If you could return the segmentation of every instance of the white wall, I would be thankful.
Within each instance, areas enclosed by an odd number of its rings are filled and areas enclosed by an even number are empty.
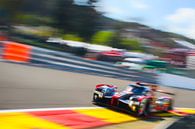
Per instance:
[[[175,87],[184,88],[191,89],[195,89],[195,79],[181,76],[177,75],[167,74],[168,73],[163,73],[159,75],[158,82],[162,85]]]
[[[192,56],[187,56],[187,57],[186,61],[187,59],[186,63],[187,61],[186,65],[187,63],[187,68],[190,69],[195,69],[195,56],[194,55]]]

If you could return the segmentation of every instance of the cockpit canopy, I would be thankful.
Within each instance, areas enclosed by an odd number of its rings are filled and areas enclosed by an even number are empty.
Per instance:
[[[129,88],[129,91],[133,93],[134,94],[145,94],[149,92],[150,90],[150,88],[145,86],[133,85],[129,85],[127,89]]]

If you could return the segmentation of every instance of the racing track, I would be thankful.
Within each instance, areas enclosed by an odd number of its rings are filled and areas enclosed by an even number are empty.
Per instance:
[[[92,93],[95,85],[99,83],[109,83],[119,86],[119,90],[125,87],[129,84],[129,81],[113,79],[113,78],[102,77],[75,73],[56,70],[29,66],[16,64],[0,62],[0,109],[5,109],[28,108],[33,108],[56,107],[69,107],[92,106],[91,101]],[[195,91],[171,88],[164,87],[163,89],[172,91],[176,93],[175,100],[175,106],[180,107],[188,107],[195,108]]]

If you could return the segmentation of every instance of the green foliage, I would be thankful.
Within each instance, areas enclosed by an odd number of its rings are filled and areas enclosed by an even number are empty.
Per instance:
[[[35,27],[31,26],[24,26],[20,28],[17,28],[13,29],[13,33],[16,33],[24,35],[29,35],[39,37],[46,37],[44,38],[55,36],[58,31],[57,29],[46,26],[33,26]]]
[[[16,18],[17,23],[29,25],[33,26],[31,25],[40,25],[38,26],[43,25],[47,25],[52,23],[53,21],[51,18],[51,17],[42,16],[30,14],[17,14],[15,20]]]
[[[64,36],[63,34],[63,39],[67,40],[78,41],[83,41],[83,39],[77,35],[75,34],[65,34]]]
[[[96,33],[95,33],[93,37],[92,38],[91,42],[95,44],[105,45],[110,46],[117,48],[125,49],[133,51],[137,51],[142,52],[143,50],[143,49],[139,41],[135,39],[122,38],[119,33],[117,34],[116,32],[106,31],[100,31]]]
[[[127,39],[123,39],[121,40],[121,44],[125,49],[130,50],[139,50],[139,51],[143,50],[141,45],[139,41],[135,39],[129,39],[125,38]]]
[[[0,21],[2,21],[5,23],[3,24],[9,25],[13,24],[15,20],[16,15],[21,11],[24,3],[24,0],[0,0],[0,15],[2,12],[4,16],[2,17],[4,18],[1,17]]]
[[[92,38],[92,43],[96,44],[105,45],[111,45],[111,43],[113,40],[115,34],[113,33],[115,32],[107,31],[100,31],[96,33],[95,33],[93,37]]]

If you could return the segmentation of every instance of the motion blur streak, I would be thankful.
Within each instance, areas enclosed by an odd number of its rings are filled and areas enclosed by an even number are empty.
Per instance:
[[[70,128],[66,127],[50,122],[43,119],[37,118],[39,117],[34,117],[31,115],[27,113],[9,113],[5,114],[0,114],[0,124],[2,129],[68,129]]]
[[[103,109],[89,110],[79,109],[81,110],[76,110],[80,113],[95,117],[102,119],[105,121],[113,123],[118,123],[131,121],[138,120],[138,118],[135,118],[135,117],[124,114],[123,114],[109,110]],[[99,115],[102,114],[104,115]]]
[[[30,110],[25,110],[22,112],[22,110],[17,110],[21,112],[12,112],[12,110],[5,112],[1,112],[0,115],[0,124],[3,129],[77,129],[92,128],[96,127],[122,123],[127,122],[132,122],[140,119],[131,115],[113,111],[105,108],[69,108],[65,109],[59,108],[60,109],[55,108],[53,108],[47,109],[44,110],[42,109]],[[177,116],[182,116],[183,113],[188,114],[195,114],[195,109],[179,108],[175,108],[177,109],[169,113],[161,113],[153,114],[156,116],[166,118],[164,117]]]
[[[195,110],[192,108],[176,108],[176,111],[180,112],[184,112],[190,114],[195,114]]]
[[[0,122],[1,126],[5,129],[62,129],[75,128],[73,129],[89,128],[108,125],[117,123],[128,122],[133,121],[138,119],[132,116],[126,115],[128,114],[123,114],[109,110],[110,109],[99,108],[95,108],[83,109],[77,108],[79,109],[75,109],[69,110],[71,109],[65,110],[52,110],[24,112],[14,112],[0,113]],[[116,119],[112,116],[115,116],[119,119]],[[9,123],[11,124],[6,124]]]

